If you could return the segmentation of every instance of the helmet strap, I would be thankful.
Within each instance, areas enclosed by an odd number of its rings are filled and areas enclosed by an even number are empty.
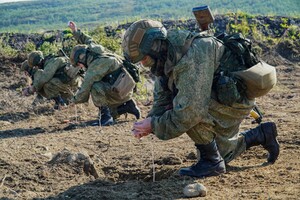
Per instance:
[[[160,76],[164,75],[164,66],[167,59],[167,50],[166,46],[167,46],[166,42],[163,40],[161,40],[160,47],[156,50],[158,51],[153,51],[152,48],[148,55],[152,57],[155,61],[155,66],[154,64],[151,68],[151,72],[156,76]]]

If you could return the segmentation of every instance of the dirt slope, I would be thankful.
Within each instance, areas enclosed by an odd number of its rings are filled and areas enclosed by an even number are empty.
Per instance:
[[[262,98],[257,99],[257,103],[264,113],[264,121],[273,121],[277,123],[279,134],[278,138],[281,145],[281,154],[275,165],[265,166],[260,165],[266,160],[267,153],[260,147],[253,148],[231,163],[226,174],[220,176],[203,179],[196,179],[178,176],[178,168],[193,164],[196,160],[195,151],[192,141],[185,134],[178,138],[168,141],[159,141],[156,137],[151,136],[138,140],[133,137],[130,132],[134,118],[122,116],[116,125],[109,127],[85,127],[83,122],[94,119],[97,114],[97,109],[91,103],[81,105],[61,111],[52,110],[53,102],[47,102],[35,107],[31,105],[34,97],[23,98],[16,90],[24,81],[18,69],[19,65],[7,61],[0,64],[0,86],[1,90],[0,107],[0,199],[7,199],[143,199],[184,199],[183,187],[190,183],[197,182],[204,184],[208,190],[208,194],[204,199],[299,199],[300,189],[300,137],[299,133],[300,123],[299,117],[300,111],[300,66],[296,65],[276,66],[278,74],[278,84],[272,92]],[[250,117],[242,125],[241,130],[255,127]],[[150,108],[139,101],[144,117]],[[69,119],[71,123],[64,123],[65,119]]]

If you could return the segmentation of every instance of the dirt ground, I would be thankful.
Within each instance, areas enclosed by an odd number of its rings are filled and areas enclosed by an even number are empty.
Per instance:
[[[178,170],[182,167],[189,166],[196,162],[196,151],[192,142],[185,133],[181,137],[168,141],[161,141],[152,135],[138,140],[131,135],[131,130],[134,120],[132,116],[121,116],[116,125],[109,127],[97,127],[85,126],[84,122],[95,119],[98,111],[91,102],[73,107],[60,111],[53,110],[53,102],[48,102],[35,106],[31,106],[34,96],[22,98],[17,90],[22,79],[17,65],[7,61],[0,63],[0,86],[1,90],[0,105],[0,199],[98,199],[184,199],[183,188],[188,184],[197,182],[203,184],[208,190],[207,196],[200,199],[300,199],[300,136],[299,132],[300,124],[299,116],[300,112],[300,65],[284,65],[276,66],[278,77],[278,84],[269,94],[256,100],[264,115],[263,121],[273,121],[277,123],[279,135],[278,139],[281,145],[281,151],[278,161],[273,165],[265,166],[261,164],[266,161],[267,153],[262,147],[254,147],[232,162],[227,168],[227,173],[219,176],[202,179],[197,179],[178,175]],[[249,116],[241,126],[241,131],[256,127]],[[145,117],[151,105],[147,105],[144,100],[138,101],[142,111],[142,116]]]

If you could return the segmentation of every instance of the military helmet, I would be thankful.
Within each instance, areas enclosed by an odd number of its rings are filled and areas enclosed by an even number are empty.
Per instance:
[[[72,50],[70,56],[70,61],[73,66],[76,66],[78,62],[82,62],[82,57],[79,55],[84,54],[86,54],[87,48],[87,46],[85,45],[76,45]]]
[[[136,63],[142,60],[144,56],[148,54],[151,50],[152,45],[155,40],[165,40],[167,36],[167,31],[166,29],[161,22],[152,20],[145,19],[134,22],[126,31],[122,42],[122,47],[124,52],[124,56],[131,61],[131,62]]]
[[[26,59],[21,65],[20,70],[23,71],[29,71],[30,67],[28,64],[28,62]]]
[[[40,51],[34,51],[29,54],[28,55],[27,62],[28,60],[28,65],[31,67],[37,66],[44,58],[43,53]]]

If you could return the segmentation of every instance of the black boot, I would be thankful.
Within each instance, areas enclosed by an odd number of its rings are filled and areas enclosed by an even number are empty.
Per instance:
[[[109,108],[106,106],[102,106],[100,110],[99,108],[99,120],[101,122],[101,126],[109,126],[113,124],[113,119],[110,112]],[[99,124],[99,123],[98,121],[98,126]]]
[[[255,128],[242,133],[245,136],[246,148],[247,149],[251,148],[249,147],[255,146],[262,145],[268,152],[269,153],[267,161],[270,163],[274,163],[277,159],[279,155],[280,150],[279,149],[279,144],[276,138],[277,136],[277,130],[276,126],[274,122],[267,122],[261,124]]]
[[[218,150],[215,140],[212,141],[212,142],[206,145],[198,145],[196,144],[197,149],[200,151],[200,158],[198,162],[194,165],[190,167],[180,169],[179,173],[180,175],[184,175],[203,178],[203,177],[216,176],[220,174],[225,173],[226,171],[225,163]]]
[[[55,101],[54,109],[58,110],[62,107],[66,107],[66,103],[64,101],[61,96],[59,96],[51,98]]]
[[[119,115],[126,114],[126,113],[133,114],[136,118],[137,119],[141,118],[140,117],[140,110],[137,106],[135,102],[132,100],[130,100],[121,105],[117,108],[117,111]]]

